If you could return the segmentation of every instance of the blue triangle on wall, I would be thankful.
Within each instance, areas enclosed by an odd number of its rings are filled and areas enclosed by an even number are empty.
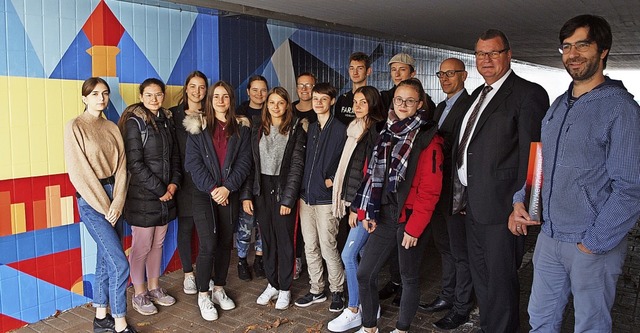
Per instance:
[[[130,35],[125,31],[118,45],[120,52],[116,57],[116,73],[120,80],[120,83],[140,83],[149,77],[160,78],[160,76],[142,51],[137,45]]]
[[[85,51],[93,46],[90,42],[84,32],[80,31],[65,53],[52,73],[51,72],[50,78],[57,79],[84,80],[92,76],[92,60],[90,55]]]
[[[217,36],[217,17],[206,14],[199,14],[196,18],[170,76],[166,83],[170,85],[182,86],[186,77],[194,70],[198,70],[204,73],[209,80],[209,84],[219,80],[219,59],[217,43],[212,40],[203,40],[205,36],[210,37]]]

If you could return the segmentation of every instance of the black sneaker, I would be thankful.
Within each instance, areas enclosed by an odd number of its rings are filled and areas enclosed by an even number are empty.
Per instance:
[[[264,269],[263,263],[262,256],[256,255],[254,261],[253,267],[254,273],[256,278],[261,279],[267,278]]]
[[[132,326],[131,325],[127,325],[127,327],[123,330],[116,333],[138,333],[136,329]]]
[[[394,295],[395,295],[397,291],[401,286],[401,284],[397,284],[391,281],[389,281],[379,292],[379,299],[382,300],[389,298]]]
[[[108,313],[107,313],[105,318],[101,319],[98,319],[94,317],[93,324],[93,332],[96,333],[107,333],[107,332],[111,333],[116,332],[115,327],[115,322],[113,317]]]
[[[324,293],[315,294],[311,293],[309,293],[304,296],[296,300],[294,304],[299,307],[307,307],[311,305],[316,303],[320,303],[326,301],[327,298]]]
[[[332,292],[332,300],[329,309],[332,312],[341,312],[344,308],[344,302],[345,300],[342,292]]]
[[[245,281],[249,281],[252,279],[251,276],[246,258],[239,258],[238,267],[238,275],[239,279]]]

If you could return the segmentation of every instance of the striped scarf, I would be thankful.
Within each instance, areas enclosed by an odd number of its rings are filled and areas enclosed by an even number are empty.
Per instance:
[[[396,192],[399,183],[404,179],[413,142],[420,127],[428,122],[427,111],[419,109],[414,116],[399,120],[394,110],[390,110],[385,128],[380,133],[360,189],[357,194],[352,206],[365,211],[365,219],[375,219],[379,211],[382,197],[382,190],[385,180],[388,179],[387,191]]]

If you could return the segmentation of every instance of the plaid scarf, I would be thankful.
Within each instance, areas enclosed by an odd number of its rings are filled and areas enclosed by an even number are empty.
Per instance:
[[[360,189],[357,194],[352,206],[365,211],[365,219],[375,219],[379,211],[382,197],[382,190],[385,180],[388,179],[387,191],[396,192],[399,183],[404,180],[409,158],[414,139],[420,127],[428,122],[427,112],[419,109],[414,116],[399,120],[394,110],[390,110],[385,128],[380,133]]]

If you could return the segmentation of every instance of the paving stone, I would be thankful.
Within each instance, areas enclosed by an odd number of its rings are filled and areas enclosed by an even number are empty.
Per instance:
[[[290,332],[297,333],[328,332],[326,328],[327,322],[339,315],[328,311],[329,301],[303,308],[293,306],[283,311],[275,310],[274,305],[260,306],[254,302],[267,285],[267,281],[263,279],[246,282],[238,279],[236,270],[237,256],[234,251],[232,259],[226,291],[236,304],[237,308],[230,311],[223,311],[218,308],[220,317],[217,321],[209,322],[202,319],[197,304],[197,295],[185,295],[182,290],[183,273],[179,270],[161,277],[161,284],[178,302],[170,307],[159,307],[159,313],[152,316],[141,316],[130,307],[126,317],[141,333],[170,332],[204,332],[239,333]],[[637,224],[628,235],[628,252],[622,274],[619,279],[616,300],[612,311],[613,321],[613,332],[627,333],[636,332],[640,324],[640,307],[638,307],[640,290],[640,228]],[[17,333],[49,332],[91,332],[94,311],[89,304],[60,313],[57,317],[52,317],[16,330]],[[521,286],[520,318],[521,322],[521,332],[527,332],[530,328],[528,324],[527,304],[531,289],[533,267],[531,260],[538,231],[534,230],[526,239],[526,253],[519,273]],[[427,248],[423,268],[421,291],[421,300],[428,302],[435,298],[439,291],[440,281],[440,257],[431,243]],[[412,325],[412,332],[445,332],[432,327],[432,323],[444,316],[445,312],[433,314],[418,310]],[[380,332],[386,333],[393,330],[398,316],[398,307],[392,305],[390,299],[381,302],[382,314],[379,324]],[[306,272],[301,279],[294,281],[291,289],[293,301],[307,293],[310,287]],[[468,323],[455,330],[449,331],[455,333],[469,333],[478,331],[479,313],[474,311]],[[572,299],[566,308],[562,328],[563,333],[573,332],[574,321]],[[380,288],[388,279],[388,269],[383,269],[379,278]],[[288,320],[277,328],[272,326],[278,318]],[[128,294],[129,306],[133,290],[129,287]]]

